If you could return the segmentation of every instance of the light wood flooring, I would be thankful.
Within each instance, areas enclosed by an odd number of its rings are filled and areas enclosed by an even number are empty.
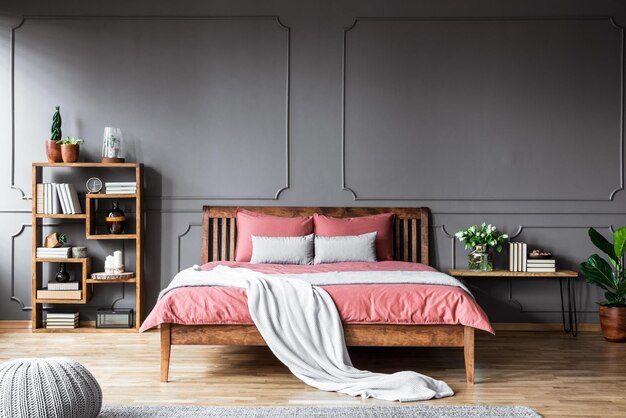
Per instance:
[[[531,406],[546,417],[626,417],[626,344],[606,343],[598,332],[585,332],[574,338],[560,332],[501,332],[495,337],[478,332],[476,346],[476,383],[473,387],[465,384],[462,349],[358,348],[350,351],[356,367],[383,372],[411,369],[447,381],[456,392],[454,397],[425,402],[434,405],[455,405],[478,404]],[[143,334],[100,333],[78,334],[34,334],[27,330],[2,330],[0,334],[0,362],[18,357],[68,356],[78,360],[91,370],[103,388],[105,404],[148,404],[157,405],[180,404],[233,405],[301,405],[346,406],[383,404],[395,406],[399,404],[318,391],[300,382],[264,347],[227,347],[173,346],[170,375],[171,383],[159,383],[159,335],[156,331]]]

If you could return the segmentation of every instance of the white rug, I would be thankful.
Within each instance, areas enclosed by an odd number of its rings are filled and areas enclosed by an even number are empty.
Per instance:
[[[255,418],[259,417],[286,418],[439,418],[542,418],[535,411],[527,407],[515,406],[433,406],[422,405],[418,406],[389,406],[357,407],[224,407],[190,406],[104,406],[99,418],[136,418],[140,417],[171,418],[205,417],[210,418]]]

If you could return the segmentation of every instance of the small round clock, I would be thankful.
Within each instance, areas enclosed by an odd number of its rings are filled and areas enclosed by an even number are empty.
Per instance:
[[[92,177],[88,179],[86,183],[86,187],[89,193],[99,193],[102,189],[103,184],[101,180],[96,177]]]

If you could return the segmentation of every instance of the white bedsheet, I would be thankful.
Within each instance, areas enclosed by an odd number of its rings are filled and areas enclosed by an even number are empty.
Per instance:
[[[270,276],[247,269],[219,266],[210,271],[200,271],[192,268],[181,271],[159,297],[175,288],[183,286],[220,286],[237,287],[246,289],[248,304],[252,319],[268,346],[278,359],[286,365],[294,375],[304,382],[321,390],[339,392],[354,396],[371,397],[392,401],[414,401],[451,396],[455,393],[446,383],[412,371],[403,371],[391,374],[376,373],[357,369],[353,367],[346,348],[341,321],[333,301],[327,292],[311,283],[326,284],[338,278],[322,272],[320,277],[309,277],[302,281],[299,276],[315,276],[319,274],[305,275],[280,275]],[[428,272],[409,272],[416,275],[394,275],[400,280],[411,280],[410,283],[443,284],[463,287],[459,282],[442,273]],[[359,283],[380,283],[358,280],[377,280],[374,275],[365,274],[351,277]],[[395,277],[387,272],[387,277]]]

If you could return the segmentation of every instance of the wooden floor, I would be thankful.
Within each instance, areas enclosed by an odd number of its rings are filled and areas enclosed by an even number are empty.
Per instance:
[[[447,381],[456,392],[454,397],[425,402],[434,405],[455,405],[478,404],[531,406],[546,417],[626,417],[626,344],[606,343],[598,333],[581,333],[576,339],[558,332],[499,332],[497,338],[480,332],[477,336],[476,353],[476,383],[473,387],[465,384],[462,349],[359,348],[350,350],[356,367],[383,372],[411,369]],[[129,404],[284,405],[296,406],[303,405],[346,406],[384,404],[394,406],[399,404],[318,391],[300,382],[264,347],[209,347],[173,346],[170,384],[159,383],[159,335],[156,331],[143,334],[33,334],[26,330],[5,330],[0,332],[0,361],[22,357],[63,355],[71,357],[81,362],[90,369],[102,386],[105,404]]]

